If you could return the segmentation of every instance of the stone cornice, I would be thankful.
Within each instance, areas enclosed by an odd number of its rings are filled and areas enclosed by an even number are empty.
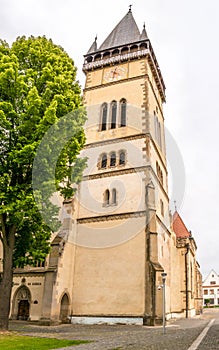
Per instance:
[[[84,181],[96,179],[110,177],[115,176],[128,174],[142,172],[146,170],[149,166],[142,166],[140,167],[130,168],[126,168],[115,170],[108,171],[94,174],[85,176],[82,177],[82,181]]]
[[[143,211],[129,212],[127,213],[113,214],[97,216],[93,217],[89,217],[81,218],[77,219],[77,223],[81,224],[95,222],[112,221],[117,220],[121,220],[125,219],[142,217],[146,216],[146,212],[145,210]]]
[[[127,136],[112,139],[108,139],[91,143],[85,145],[84,148],[85,149],[90,148],[97,147],[108,144],[112,144],[117,143],[124,142],[132,140],[141,139],[146,137],[146,134],[144,133],[139,133],[139,134]]]

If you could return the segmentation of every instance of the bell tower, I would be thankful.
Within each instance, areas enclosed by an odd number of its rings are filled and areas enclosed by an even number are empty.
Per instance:
[[[74,277],[72,297],[72,314],[104,318],[110,317],[116,320],[121,317],[135,323],[143,322],[153,324],[162,317],[162,293],[157,288],[161,281],[161,272],[167,272],[167,312],[170,307],[168,275],[170,268],[170,252],[169,209],[163,107],[165,100],[165,87],[160,68],[144,25],[140,33],[130,7],[128,12],[99,47],[96,38],[84,58],[83,70],[86,76],[84,92],[84,102],[87,109],[86,137],[87,142],[82,155],[88,157],[88,165],[78,190],[77,227],[76,240],[77,246],[74,252]]]

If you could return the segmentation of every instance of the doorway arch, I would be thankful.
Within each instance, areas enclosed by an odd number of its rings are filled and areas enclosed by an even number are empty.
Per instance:
[[[30,314],[31,294],[29,288],[28,288],[25,286],[21,286],[16,292],[14,297],[13,308],[13,313],[12,317],[13,319],[22,320],[28,320],[30,315]]]
[[[69,298],[66,292],[62,297],[61,299],[60,314],[60,319],[62,323],[69,323],[69,318],[68,320],[69,312],[69,304],[70,306]]]

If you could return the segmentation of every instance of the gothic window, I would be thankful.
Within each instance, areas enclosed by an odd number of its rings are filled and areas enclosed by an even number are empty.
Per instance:
[[[101,158],[101,168],[106,168],[107,166],[107,155],[105,154],[103,154]]]
[[[106,130],[107,126],[107,105],[105,102],[102,106],[101,111],[101,121],[100,130],[102,131]]]
[[[104,205],[109,205],[110,199],[110,191],[107,189],[104,193]]]
[[[120,120],[120,125],[121,127],[125,127],[126,125],[126,116],[127,104],[125,99],[122,99],[120,102],[120,109],[121,113]]]
[[[115,129],[116,128],[116,124],[117,108],[117,102],[115,101],[113,101],[111,105],[111,129]]]
[[[123,151],[122,150],[119,154],[119,165],[124,165],[125,163],[125,152]]]
[[[112,204],[114,204],[115,205],[117,201],[117,196],[116,189],[113,189],[112,192]]]
[[[114,151],[112,154],[111,152],[110,161],[110,166],[116,166],[116,154]]]

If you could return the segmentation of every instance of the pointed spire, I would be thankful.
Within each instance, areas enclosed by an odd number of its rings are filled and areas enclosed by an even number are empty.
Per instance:
[[[140,33],[137,25],[131,11],[131,5],[130,4],[128,13],[126,14],[113,30],[105,40],[100,47],[99,50],[104,50],[118,46],[121,46],[139,41]]]
[[[96,51],[97,51],[97,34],[93,43],[87,53],[88,54],[92,53]]]
[[[148,37],[145,27],[145,22],[143,25],[143,29],[141,35],[140,36],[140,40],[144,40],[149,38]]]

